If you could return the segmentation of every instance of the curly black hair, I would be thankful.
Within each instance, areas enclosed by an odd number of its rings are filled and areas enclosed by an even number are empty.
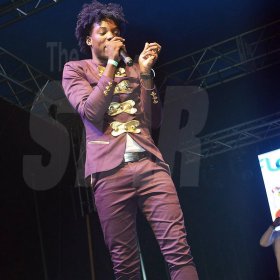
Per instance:
[[[118,4],[112,3],[107,4],[103,4],[95,0],[92,3],[83,5],[82,9],[78,15],[78,18],[76,26],[75,35],[78,41],[79,46],[81,52],[87,55],[91,53],[90,48],[86,43],[86,39],[90,34],[92,30],[93,23],[99,23],[105,19],[110,19],[114,21],[120,30],[121,34],[123,34],[125,27],[126,22],[122,7]]]

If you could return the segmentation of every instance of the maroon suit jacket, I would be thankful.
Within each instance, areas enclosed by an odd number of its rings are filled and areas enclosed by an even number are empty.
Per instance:
[[[91,174],[112,169],[119,165],[123,159],[126,142],[126,133],[127,133],[142,147],[147,151],[155,155],[158,159],[163,160],[161,154],[151,138],[150,129],[159,126],[161,121],[161,106],[156,90],[146,90],[141,86],[139,78],[139,67],[136,63],[133,67],[126,67],[124,71],[118,71],[114,79],[109,78],[102,74],[102,67],[95,64],[89,58],[88,60],[74,61],[66,63],[64,67],[62,84],[66,95],[71,104],[80,115],[84,124],[86,135],[86,151],[85,178]],[[122,123],[128,122],[133,120],[139,121],[139,125],[140,133],[125,132],[117,136],[112,135],[113,129],[110,124],[115,121]],[[111,114],[109,108],[113,104],[118,106],[122,109],[121,103],[130,100],[135,102],[133,113],[121,112],[117,114]]]

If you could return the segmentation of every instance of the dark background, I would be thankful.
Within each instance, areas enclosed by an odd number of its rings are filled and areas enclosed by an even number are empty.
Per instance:
[[[81,202],[86,214],[87,206],[86,191],[82,189],[82,200],[75,185],[76,172],[73,153],[71,153],[66,171],[61,180],[54,188],[46,191],[33,191],[23,180],[23,155],[42,154],[45,165],[50,159],[49,153],[31,138],[29,128],[29,114],[21,109],[0,99],[1,183],[1,231],[1,254],[0,275],[1,279],[64,280],[84,280],[91,279],[90,268],[88,234],[92,237],[92,243],[96,280],[113,280],[110,260],[104,243],[96,213],[90,212],[88,216],[82,215]],[[279,137],[275,138],[209,158],[201,161],[199,187],[182,187],[179,183],[179,175],[175,169],[174,178],[185,217],[189,240],[201,280],[270,280],[277,279],[277,270],[272,248],[260,248],[259,238],[271,222],[271,218],[259,166],[257,155],[279,147]],[[122,4],[129,23],[126,31],[127,49],[132,56],[137,55],[142,49],[145,42],[157,41],[163,46],[159,65],[186,54],[271,22],[279,18],[280,2],[271,0],[255,1],[251,0],[221,1],[214,0],[186,1],[143,1],[116,1]],[[61,80],[61,73],[64,63],[70,59],[70,53],[78,53],[74,33],[76,17],[84,1],[65,0],[55,6],[0,30],[0,46],[4,48],[57,80]],[[202,135],[256,119],[279,111],[279,66],[275,66],[208,90],[209,102],[209,113]],[[167,279],[165,266],[149,227],[139,214],[139,234],[147,278],[154,280]],[[71,124],[63,118],[61,122],[67,129],[71,129]],[[57,43],[52,57],[48,44]],[[75,122],[75,128],[80,132],[79,122]],[[87,217],[90,222],[90,230],[87,224]],[[155,131],[155,139],[159,133]]]

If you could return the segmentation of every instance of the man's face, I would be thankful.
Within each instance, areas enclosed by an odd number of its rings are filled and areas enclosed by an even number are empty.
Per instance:
[[[105,19],[107,20],[103,20],[99,23],[94,23],[92,29],[91,35],[87,37],[86,42],[91,48],[92,56],[93,59],[96,59],[102,62],[106,62],[108,58],[107,54],[106,53],[106,46],[107,42],[111,40],[112,38],[116,36],[120,36],[120,32],[119,28],[114,21],[113,21],[109,19]]]

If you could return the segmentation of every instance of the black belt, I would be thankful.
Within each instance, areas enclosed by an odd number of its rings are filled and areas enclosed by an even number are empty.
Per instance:
[[[149,153],[147,152],[128,152],[124,154],[124,157],[123,161],[124,163],[131,162],[136,162],[142,159],[147,158],[149,157]]]

